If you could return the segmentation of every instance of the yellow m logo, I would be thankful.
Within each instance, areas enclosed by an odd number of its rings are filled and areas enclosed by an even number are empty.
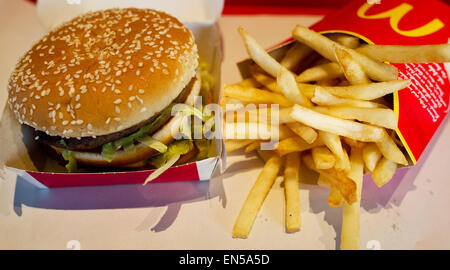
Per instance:
[[[358,9],[357,14],[360,18],[371,19],[378,19],[389,18],[390,24],[394,31],[402,35],[410,37],[419,37],[428,35],[433,33],[439,30],[444,27],[444,23],[440,20],[436,18],[424,25],[415,29],[409,30],[400,30],[398,25],[403,16],[413,9],[412,5],[405,3],[403,3],[394,8],[384,12],[372,15],[366,15],[367,10],[373,5],[365,3]]]

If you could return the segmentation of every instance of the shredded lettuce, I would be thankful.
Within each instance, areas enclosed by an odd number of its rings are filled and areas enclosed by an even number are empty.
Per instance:
[[[102,156],[110,163],[116,151],[122,148],[128,153],[134,153],[136,150],[134,142],[146,138],[150,134],[155,131],[171,117],[172,107],[176,104],[171,104],[163,111],[150,123],[142,127],[136,132],[128,136],[124,137],[112,142],[107,143],[102,146]],[[148,146],[154,148],[148,144],[145,144]]]
[[[62,155],[65,161],[69,161],[68,162],[65,166],[68,172],[71,173],[76,171],[77,169],[77,164],[76,160],[73,155],[73,152],[69,150],[64,150],[62,153]]]
[[[146,145],[149,147],[154,149],[161,153],[162,153],[166,152],[168,148],[166,145],[159,141],[149,136],[145,136],[141,138],[138,138],[137,141]]]
[[[109,162],[111,162],[113,158],[114,154],[116,151],[116,149],[114,145],[114,142],[110,142],[105,144],[102,146],[102,153],[101,153],[104,158]]]
[[[215,82],[215,81],[212,75],[209,71],[209,65],[202,61],[200,61],[199,66],[201,82],[201,88],[200,92],[203,99],[204,104],[208,104],[213,102],[212,98],[212,94],[211,90],[213,89]]]
[[[194,146],[192,140],[181,140],[173,142],[169,145],[167,151],[164,152],[153,157],[148,162],[157,168],[145,181],[143,185],[144,185],[151,181],[155,179],[165,171],[175,164],[178,159],[183,155],[186,154],[192,150]]]
[[[160,167],[153,172],[145,181],[143,184],[144,185],[148,184],[147,183],[152,181],[158,177],[164,172],[177,162],[180,157],[179,153],[175,155],[171,156],[169,160]]]
[[[215,156],[216,153],[214,145],[212,140],[206,139],[200,139],[198,140],[194,140],[194,143],[196,147],[198,150],[198,152],[195,158],[195,160],[202,160],[211,157]]]

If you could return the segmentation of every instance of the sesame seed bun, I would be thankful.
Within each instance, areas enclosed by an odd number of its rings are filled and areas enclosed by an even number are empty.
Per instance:
[[[52,31],[34,45],[20,60],[10,78],[8,89],[8,102],[19,122],[45,132],[49,135],[67,138],[100,136],[124,130],[150,118],[168,106],[180,93],[195,75],[198,64],[197,48],[192,33],[175,18],[165,13],[149,9],[126,8],[91,12],[75,18]]]

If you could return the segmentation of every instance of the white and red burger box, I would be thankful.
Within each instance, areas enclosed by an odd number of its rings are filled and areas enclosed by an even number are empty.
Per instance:
[[[117,7],[124,8],[128,7],[151,8],[166,12],[176,17],[186,25],[194,34],[201,59],[208,64],[211,73],[215,81],[215,86],[213,90],[214,102],[217,103],[220,89],[220,78],[222,58],[222,48],[221,37],[217,22],[221,14],[224,5],[223,0],[168,0],[160,1],[130,0],[126,1],[80,0],[37,0],[37,7],[38,16],[43,26],[48,30],[80,14],[90,11]],[[7,105],[3,112],[0,122],[0,139],[2,146],[0,153],[0,170],[11,170],[24,179],[41,188],[46,188],[127,184],[142,184],[154,170],[133,170],[109,172],[66,173],[65,168],[43,153],[31,134],[21,127]],[[215,143],[217,156],[198,161],[171,167],[152,182],[197,181],[209,180],[215,172],[224,167],[225,156],[222,139],[215,139]],[[221,126],[219,122],[216,126]]]

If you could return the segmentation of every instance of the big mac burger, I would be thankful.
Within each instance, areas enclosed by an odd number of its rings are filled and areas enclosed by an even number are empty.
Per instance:
[[[201,85],[197,48],[193,35],[179,20],[165,13],[150,9],[127,8],[91,12],[77,17],[55,29],[35,44],[20,60],[10,78],[8,103],[19,122],[35,130],[35,139],[63,158],[69,171],[76,171],[76,163],[99,167],[140,167],[150,164],[165,169],[186,157],[193,158],[200,149],[191,139],[174,140],[174,131],[179,129],[187,110],[174,116],[172,110],[174,104],[185,104],[190,109],[200,93]]]

